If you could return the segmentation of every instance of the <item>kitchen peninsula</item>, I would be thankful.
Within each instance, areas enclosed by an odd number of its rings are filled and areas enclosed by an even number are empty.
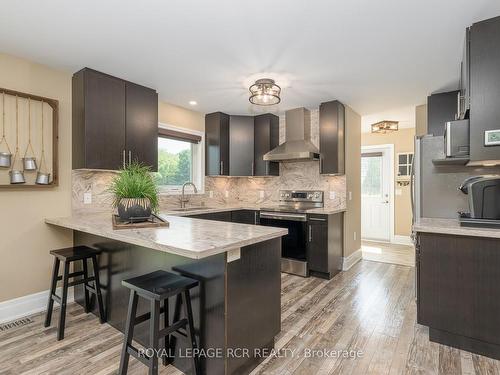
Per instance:
[[[173,271],[199,280],[200,284],[192,295],[195,328],[201,349],[217,349],[225,353],[230,349],[244,348],[249,350],[250,356],[224,356],[212,358],[200,357],[204,374],[228,374],[248,372],[262,359],[253,356],[254,350],[274,347],[274,336],[280,332],[280,272],[281,236],[288,234],[286,229],[162,215],[170,224],[168,228],[158,228],[113,230],[110,213],[75,213],[70,217],[45,219],[48,224],[73,230],[74,244],[91,246],[102,251],[99,261],[101,281],[108,323],[123,332],[127,310],[128,290],[121,285],[122,280],[157,270]],[[148,342],[148,321],[136,326],[136,340],[143,344]],[[190,360],[177,355],[173,364],[183,372],[189,372]],[[75,301],[83,304],[83,289],[75,287]],[[147,312],[148,306],[139,302],[138,315]],[[184,343],[180,342],[176,350],[177,354]]]

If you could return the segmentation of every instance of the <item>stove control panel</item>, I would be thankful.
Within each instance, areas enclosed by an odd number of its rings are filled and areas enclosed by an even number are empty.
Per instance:
[[[324,192],[322,191],[316,191],[294,190],[280,190],[280,201],[287,202],[310,202],[321,203],[323,202]]]

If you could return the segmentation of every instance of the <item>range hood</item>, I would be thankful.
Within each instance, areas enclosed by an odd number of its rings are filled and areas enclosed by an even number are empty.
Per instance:
[[[262,157],[266,161],[279,161],[283,162],[319,160],[320,155],[317,147],[312,144],[311,139],[311,120],[310,111],[305,108],[298,108],[285,112],[285,120],[286,138],[285,142],[267,153]]]

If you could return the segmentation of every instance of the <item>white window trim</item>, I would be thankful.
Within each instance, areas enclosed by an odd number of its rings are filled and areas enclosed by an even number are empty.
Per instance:
[[[200,143],[196,144],[193,150],[193,176],[198,176],[197,181],[192,181],[196,186],[198,191],[197,194],[204,194],[205,190],[205,141],[205,136],[204,132],[175,126],[163,123],[159,123],[158,127],[164,129],[172,130],[195,135],[202,137]],[[181,191],[180,187],[168,187],[159,185],[159,189],[160,195],[181,195]],[[191,190],[189,190],[191,195]]]

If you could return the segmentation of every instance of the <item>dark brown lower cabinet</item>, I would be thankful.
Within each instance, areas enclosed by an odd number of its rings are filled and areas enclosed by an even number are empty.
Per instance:
[[[343,212],[331,215],[322,215],[312,214],[308,215],[308,222],[307,229],[308,231],[307,256],[310,275],[330,279],[341,271],[342,265],[343,239]]]
[[[417,260],[417,286],[418,322],[429,327],[431,340],[495,358],[500,359],[500,239],[461,236],[427,233],[418,233],[416,254]]]

